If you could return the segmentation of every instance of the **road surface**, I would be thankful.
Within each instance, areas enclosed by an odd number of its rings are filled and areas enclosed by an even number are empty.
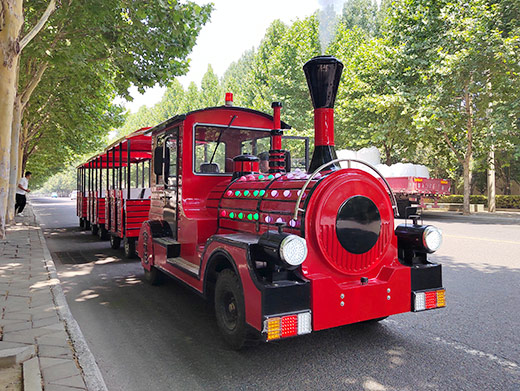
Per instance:
[[[219,335],[211,307],[190,290],[171,280],[156,288],[142,282],[142,269],[138,260],[124,260],[121,250],[111,250],[108,241],[100,241],[89,232],[79,230],[74,200],[33,198],[31,202],[39,216],[72,313],[78,322],[98,363],[109,390],[141,391],[180,390],[426,390],[520,390],[520,217],[467,217],[444,213],[425,214],[425,222],[441,228],[444,234],[444,246],[431,258],[443,264],[444,282],[447,292],[447,308],[419,313],[410,313],[393,316],[376,325],[353,325],[317,332],[301,337],[257,346],[238,352],[229,350]]]

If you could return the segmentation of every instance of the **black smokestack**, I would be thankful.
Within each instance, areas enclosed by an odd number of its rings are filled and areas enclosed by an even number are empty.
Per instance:
[[[343,67],[342,63],[334,57],[330,56],[317,56],[308,61],[303,68],[308,84],[314,109],[315,139],[315,146],[313,155],[309,169],[311,173],[320,166],[337,158],[334,146],[334,105]],[[326,169],[338,169],[341,167],[337,163]]]

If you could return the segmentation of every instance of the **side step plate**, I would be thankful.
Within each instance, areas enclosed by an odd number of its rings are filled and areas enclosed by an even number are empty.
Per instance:
[[[168,237],[161,237],[157,238],[154,238],[153,241],[159,245],[166,248],[167,257],[170,258],[175,258],[180,256],[180,252],[181,244],[177,241],[172,238]]]
[[[173,257],[167,259],[167,263],[183,271],[188,274],[189,274],[198,279],[199,279],[200,265],[196,265],[180,257]]]

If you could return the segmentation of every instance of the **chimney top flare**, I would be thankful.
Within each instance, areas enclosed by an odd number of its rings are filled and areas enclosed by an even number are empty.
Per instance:
[[[320,108],[333,108],[334,105],[342,71],[344,67],[342,63],[333,56],[317,56],[308,61],[303,67],[304,72],[307,79],[308,85],[311,95],[312,102],[315,109]]]

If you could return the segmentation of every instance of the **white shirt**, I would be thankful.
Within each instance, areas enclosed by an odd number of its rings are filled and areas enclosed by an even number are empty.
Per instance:
[[[25,189],[29,188],[28,187],[28,179],[24,177],[22,177],[19,182],[18,184],[24,188]],[[17,186],[16,193],[17,194],[25,195],[26,193],[27,192],[23,190],[18,187]]]

